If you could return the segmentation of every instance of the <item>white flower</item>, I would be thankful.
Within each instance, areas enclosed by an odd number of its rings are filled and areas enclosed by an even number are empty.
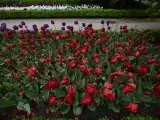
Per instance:
[[[45,5],[40,6],[38,5],[35,6],[33,5],[25,7],[7,7],[9,6],[4,7],[0,7],[0,10],[25,10],[23,9],[28,10],[71,10],[86,9],[103,9],[103,7],[95,5],[87,5],[83,4],[80,6],[71,6],[59,5],[55,5],[51,6]]]

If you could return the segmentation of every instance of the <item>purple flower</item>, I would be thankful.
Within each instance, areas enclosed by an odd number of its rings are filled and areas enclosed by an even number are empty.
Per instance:
[[[67,24],[64,22],[62,22],[62,26],[65,26]]]
[[[18,30],[18,26],[14,25],[13,28],[14,30]]]
[[[20,28],[24,27],[20,24],[17,26]]]
[[[111,28],[109,25],[107,29],[110,30]]]
[[[31,26],[34,28],[37,28],[37,25],[35,24]]]
[[[21,21],[21,25],[25,25],[25,22],[23,21]]]
[[[67,29],[70,29],[70,26],[67,26]]]
[[[129,29],[132,31],[134,31],[134,28]]]
[[[25,30],[26,33],[30,33],[30,30],[28,29]]]
[[[110,22],[109,20],[107,21],[106,22],[107,26],[109,26]]]
[[[36,32],[33,30],[31,30],[30,33],[33,34]]]
[[[70,30],[72,31],[74,29],[73,26],[70,26]]]
[[[47,28],[50,26],[48,24],[44,24],[44,27]]]
[[[101,20],[101,24],[104,24],[104,20]]]
[[[62,30],[65,30],[65,27],[61,27]]]
[[[55,24],[56,23],[52,20],[51,19],[51,24]]]
[[[47,31],[45,32],[50,33],[50,30],[48,29],[45,30]]]
[[[56,32],[56,35],[59,35],[59,32]]]
[[[2,25],[0,27],[0,31],[4,32],[2,31],[6,30],[6,26]]]
[[[17,32],[14,30],[9,31],[13,34],[15,34]]]
[[[92,27],[92,24],[88,24],[88,27]]]
[[[77,25],[78,23],[77,19],[75,22],[74,20],[74,24]]]
[[[86,24],[84,23],[81,24],[83,25],[81,26],[86,27]]]
[[[0,25],[6,28],[7,25],[5,24],[7,23],[3,23]]]

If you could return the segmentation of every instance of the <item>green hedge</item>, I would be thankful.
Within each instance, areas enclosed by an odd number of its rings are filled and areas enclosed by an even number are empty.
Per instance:
[[[48,18],[145,18],[149,17],[149,14],[147,14],[146,15],[145,10],[123,10],[105,9],[92,9],[88,10],[53,10],[49,11],[41,10],[22,10],[21,11],[17,10],[7,11],[1,10],[0,13],[0,19],[12,19],[29,18],[35,18],[39,19]],[[158,15],[157,18],[160,17],[160,15]]]
[[[119,120],[158,120],[158,118],[154,118],[149,116],[137,116],[129,115],[131,116],[123,117]],[[72,119],[60,118],[47,118],[41,117],[37,118],[23,119],[19,117],[17,117],[14,119],[11,120],[79,120],[75,118],[76,119]],[[106,117],[98,119],[99,120],[110,120]]]
[[[80,3],[80,0],[0,0],[0,5],[2,6],[11,5],[15,4],[13,5],[25,5],[40,4],[76,4]]]

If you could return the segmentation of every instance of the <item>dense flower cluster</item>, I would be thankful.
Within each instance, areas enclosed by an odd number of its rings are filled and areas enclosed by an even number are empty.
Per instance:
[[[48,107],[46,113],[50,111],[55,112],[59,115],[66,114],[69,110],[73,108],[73,112],[75,116],[79,116],[81,114],[83,106],[87,106],[91,111],[95,110],[97,106],[103,105],[116,112],[118,112],[123,108],[124,108],[132,112],[137,112],[138,110],[139,103],[151,104],[160,102],[160,83],[157,79],[153,80],[150,78],[157,76],[160,72],[160,62],[159,58],[148,53],[148,47],[150,46],[148,42],[149,38],[148,34],[149,30],[142,34],[127,29],[127,26],[120,26],[121,32],[118,34],[113,33],[108,29],[110,22],[102,20],[100,23],[104,25],[101,30],[96,30],[92,28],[92,24],[87,25],[82,22],[82,29],[79,26],[79,31],[74,31],[74,26],[66,26],[65,22],[62,23],[63,30],[58,32],[58,31],[49,29],[49,25],[45,24],[39,28],[34,23],[32,31],[28,29],[24,21],[23,21],[18,25],[13,26],[13,29],[9,29],[5,23],[0,24],[0,38],[1,42],[0,47],[0,59],[1,63],[0,68],[0,76],[3,80],[2,85],[5,89],[4,94],[10,94],[9,98],[3,97],[5,99],[11,99],[11,105],[17,104],[17,109],[27,111],[27,115],[31,116],[34,112],[33,109],[30,109],[29,103],[33,103],[39,105],[45,103]],[[74,21],[74,25],[80,26],[78,21]],[[55,21],[51,21],[51,25],[55,25]],[[105,24],[108,30],[104,29]]]
[[[102,9],[104,8],[97,5],[89,5],[83,4],[80,6],[76,6],[62,5],[55,5],[51,6],[49,5],[45,5],[39,6],[41,5],[36,5],[21,7],[13,7],[11,6],[7,7],[9,6],[4,7],[0,7],[0,10],[72,10],[87,9]]]

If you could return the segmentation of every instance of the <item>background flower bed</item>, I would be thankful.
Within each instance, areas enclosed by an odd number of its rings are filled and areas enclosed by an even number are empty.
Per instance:
[[[42,4],[40,5],[45,4],[50,4],[48,5],[55,4],[77,4],[81,1],[79,0],[44,0],[46,1],[42,0],[1,0],[0,3],[1,6],[5,6],[16,5],[33,5],[34,4],[35,5]]]
[[[45,11],[44,10],[38,11],[34,10],[26,11],[25,10],[21,11],[15,10],[11,11],[7,11],[1,10],[0,13],[0,19],[18,19],[23,18],[21,19],[30,18],[42,19],[45,18],[146,18],[150,17],[150,13],[145,13],[145,10],[120,10],[108,9],[104,10],[98,9],[92,9],[88,10],[63,10]],[[160,17],[160,13],[153,17],[157,17],[156,18]]]
[[[85,5],[81,5],[77,6],[79,5],[73,5],[75,6],[71,5],[73,6],[67,5],[52,5],[48,6],[50,5],[45,5],[41,6],[37,5],[28,6],[24,7],[25,6],[17,7],[0,7],[0,10],[75,10],[90,9],[102,9],[104,8],[96,5],[87,5],[83,4]]]

